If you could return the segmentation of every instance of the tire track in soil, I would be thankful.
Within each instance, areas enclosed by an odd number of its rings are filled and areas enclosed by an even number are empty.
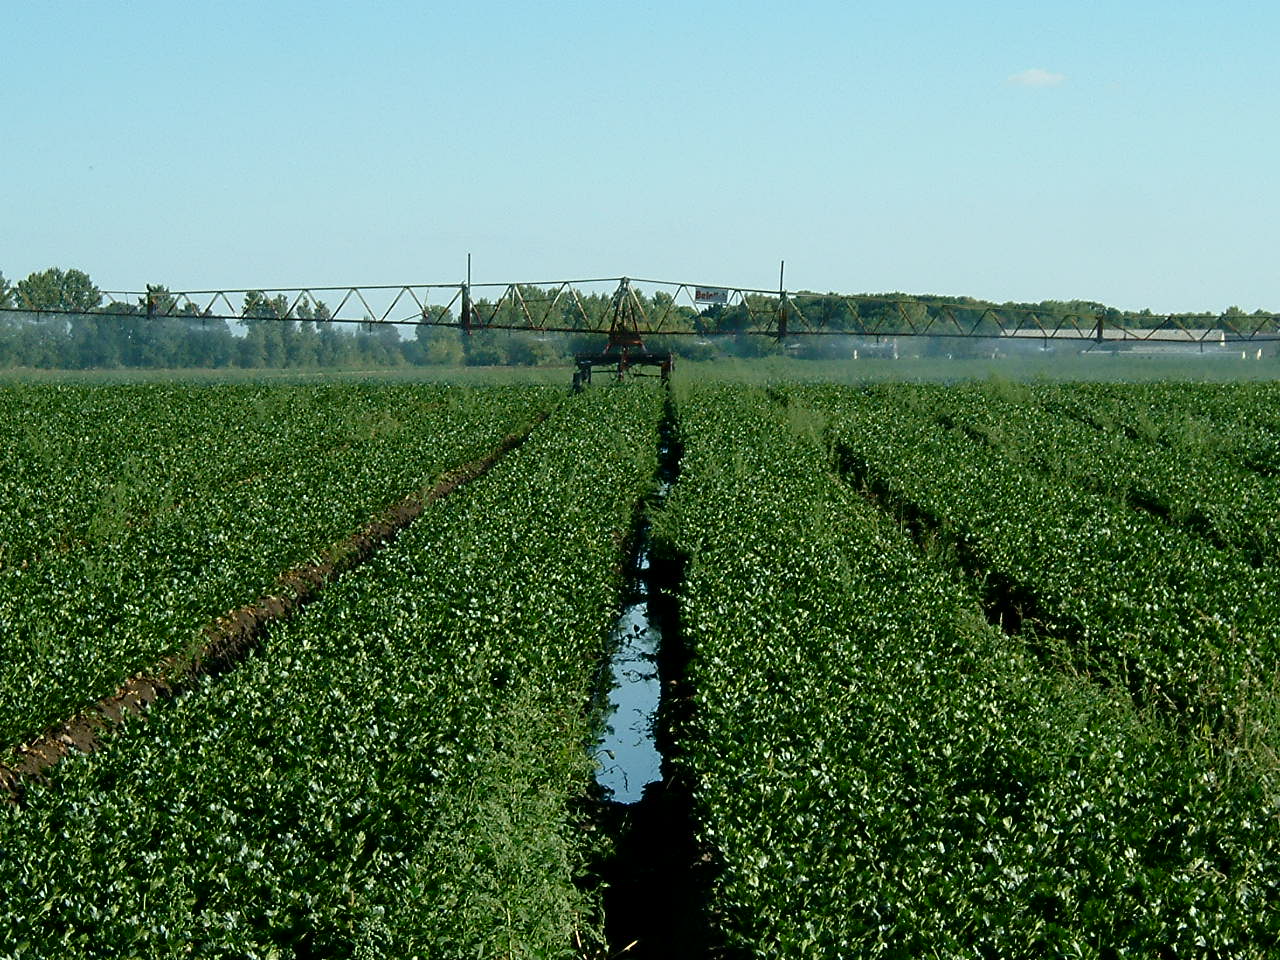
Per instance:
[[[510,434],[491,452],[445,473],[432,488],[405,497],[350,537],[328,548],[323,561],[294,568],[281,575],[271,593],[219,617],[203,629],[201,639],[183,652],[166,657],[150,669],[125,680],[114,693],[89,704],[71,718],[27,742],[5,751],[8,760],[0,763],[0,802],[21,803],[25,782],[43,780],[48,771],[74,750],[87,753],[99,748],[104,737],[128,717],[141,714],[157,702],[170,699],[190,687],[202,676],[217,676],[233,668],[259,645],[271,626],[286,619],[317,598],[328,583],[362,565],[387,546],[431,504],[487,473],[497,462],[524,443],[534,430],[552,414],[544,410],[521,432]]]

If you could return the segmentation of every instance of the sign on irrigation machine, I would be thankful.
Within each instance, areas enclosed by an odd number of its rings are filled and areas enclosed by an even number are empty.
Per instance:
[[[697,305],[726,305],[729,301],[729,292],[728,288],[710,287],[695,287],[694,300]]]

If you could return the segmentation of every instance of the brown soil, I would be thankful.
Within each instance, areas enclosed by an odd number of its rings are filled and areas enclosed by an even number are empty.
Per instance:
[[[10,760],[0,763],[0,801],[20,802],[24,781],[38,779],[72,751],[90,752],[98,748],[101,738],[129,716],[140,714],[161,699],[168,699],[204,675],[217,675],[231,668],[256,647],[272,624],[285,619],[317,597],[326,584],[370,559],[424,512],[427,505],[486,473],[501,458],[524,442],[533,429],[550,415],[545,411],[522,433],[509,435],[490,453],[448,472],[431,488],[406,497],[349,538],[329,548],[323,561],[288,571],[279,578],[273,593],[225,614],[204,628],[202,638],[187,651],[167,657],[151,669],[124,681],[115,693],[86,706],[78,714],[35,738],[6,752]]]

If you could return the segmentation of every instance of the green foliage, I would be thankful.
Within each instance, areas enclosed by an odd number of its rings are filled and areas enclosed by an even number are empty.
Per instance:
[[[1140,387],[1020,386],[1013,392],[1006,383],[998,393],[955,391],[947,403],[953,420],[991,439],[1006,456],[1024,459],[1046,473],[1109,496],[1227,549],[1256,564],[1280,556],[1280,518],[1271,507],[1280,499],[1280,484],[1275,476],[1257,472],[1250,460],[1274,446],[1280,434],[1263,419],[1277,391],[1271,386],[1187,385],[1174,392],[1164,385]]]
[[[669,759],[691,788],[699,843],[717,869],[708,916],[732,951],[758,957],[1274,956],[1280,942],[1277,570],[1273,523],[1280,431],[1276,386],[901,385],[861,388],[776,383],[767,387],[681,382],[673,388],[683,455],[679,481],[653,523],[656,555],[686,558],[677,600],[688,663]],[[603,950],[576,807],[589,786],[590,701],[620,589],[621,543],[654,473],[660,393],[637,383],[567,397],[516,452],[430,510],[374,561],[340,580],[235,670],[128,724],[99,753],[72,758],[0,819],[0,956],[570,956]],[[242,387],[0,388],[0,636],[5,716],[36,722],[39,698],[68,678],[91,691],[191,637],[209,614],[254,597],[283,566],[303,562],[370,514],[563,397],[563,388]]]
[[[270,637],[261,654],[117,733],[105,750],[62,764],[50,786],[30,789],[25,808],[0,811],[0,956],[41,957],[170,956],[567,957],[599,942],[597,907],[574,884],[583,863],[583,839],[570,808],[590,782],[588,703],[620,590],[619,544],[654,469],[658,399],[654,390],[593,391],[567,403],[487,475],[435,505],[388,549]]]
[[[555,390],[533,387],[474,391],[450,386],[189,387],[152,385],[127,387],[11,386],[0,391],[0,623],[0,743],[7,747],[74,712],[81,704],[111,692],[119,681],[196,641],[204,624],[271,591],[280,573],[313,560],[398,500],[429,485],[446,470],[483,454],[553,401]]]
[[[1078,458],[1089,463],[1091,452],[1033,424],[1052,416],[1002,403],[989,408],[1005,415],[985,416],[990,401],[964,391],[922,387],[882,389],[863,396],[825,396],[833,418],[832,443],[842,464],[871,483],[875,490],[940,527],[1026,614],[1042,634],[1067,640],[1072,666],[1130,694],[1135,704],[1173,725],[1208,751],[1226,777],[1239,765],[1272,769],[1280,741],[1280,702],[1272,695],[1270,678],[1280,649],[1280,624],[1272,598],[1280,594],[1274,565],[1258,566],[1232,549],[1223,549],[1169,518],[1093,491],[1085,485],[1045,475]],[[1164,471],[1147,456],[1128,457],[1137,487]],[[913,411],[905,410],[900,399],[911,392],[920,400]]]
[[[710,910],[732,949],[758,957],[892,956],[1003,957],[1134,955],[1265,957],[1276,945],[1279,837],[1271,792],[1258,780],[1222,777],[1222,766],[1161,721],[1138,712],[1122,689],[1100,685],[1043,655],[1044,639],[1006,636],[988,625],[945,550],[926,556],[886,512],[834,475],[812,428],[816,419],[905,491],[929,490],[948,519],[987,497],[979,478],[964,475],[978,445],[941,445],[915,423],[949,396],[895,388],[873,395],[827,388],[761,394],[735,387],[689,389],[680,406],[684,461],[667,517],[656,528],[688,562],[680,599],[693,702],[688,723],[676,732],[679,762],[692,782],[701,842],[721,867]],[[1061,529],[1026,475],[997,488],[983,529],[1028,547]],[[1054,577],[1048,552],[1033,555],[1043,580]],[[1104,617],[1098,582],[1089,581],[1085,594]],[[811,418],[796,411],[806,401],[822,410]],[[1096,635],[1118,627],[1099,620]]]
[[[444,365],[457,366],[462,364],[465,359],[463,339],[464,335],[455,329],[422,325],[417,327],[415,333],[415,342],[419,352],[416,356],[410,356],[411,361],[433,365]]]
[[[103,296],[85,272],[76,269],[64,270],[55,266],[43,271],[33,273],[17,284],[15,294],[16,303],[20,308],[36,311],[89,311],[99,306]]]
[[[263,291],[255,290],[246,293],[243,299],[242,316],[248,321],[259,319],[282,319],[288,317],[290,305],[288,298],[281,294],[269,298]]]

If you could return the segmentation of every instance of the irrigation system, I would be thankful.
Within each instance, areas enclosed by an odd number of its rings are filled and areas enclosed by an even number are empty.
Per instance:
[[[103,302],[89,310],[41,309],[20,302],[0,309],[0,314],[39,320],[43,315],[68,316],[83,314],[197,322],[287,321],[452,327],[468,334],[493,330],[536,334],[597,334],[607,338],[601,350],[576,354],[575,386],[590,381],[592,370],[606,369],[669,376],[673,359],[671,351],[646,349],[645,340],[685,337],[760,336],[782,341],[809,336],[851,336],[882,341],[903,337],[979,338],[994,341],[1074,341],[1082,345],[1180,344],[1204,347],[1237,347],[1280,339],[1280,316],[1273,314],[1174,314],[1128,313],[1106,309],[997,305],[975,300],[892,294],[845,294],[786,290],[780,270],[779,287],[773,290],[727,285],[624,277],[505,283],[439,283],[172,291],[160,286],[138,291],[102,291]]]

